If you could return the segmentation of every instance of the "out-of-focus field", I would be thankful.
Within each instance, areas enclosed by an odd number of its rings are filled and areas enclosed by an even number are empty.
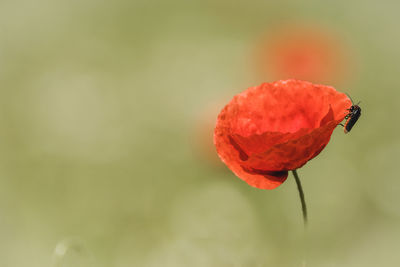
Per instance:
[[[398,173],[400,146],[399,122],[400,104],[400,22],[398,1],[216,1],[52,1],[48,0],[22,1],[1,0],[0,8],[0,266],[75,266],[125,267],[130,266],[266,266],[367,267],[400,265],[400,179]],[[347,136],[338,128],[324,151],[300,170],[309,210],[309,229],[304,237],[298,193],[292,177],[276,190],[268,191],[252,188],[236,177],[216,159],[212,146],[212,126],[218,110],[236,93],[265,81],[272,81],[273,77],[258,70],[257,53],[263,35],[273,40],[279,25],[313,24],[332,33],[345,49],[345,60],[336,68],[347,73],[331,83],[340,91],[349,93],[355,101],[361,100],[362,118]]]

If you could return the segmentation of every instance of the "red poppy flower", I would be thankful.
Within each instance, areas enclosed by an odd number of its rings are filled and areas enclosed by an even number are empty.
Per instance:
[[[309,82],[296,80],[287,80],[271,83],[264,83],[259,86],[249,88],[236,96],[225,106],[218,116],[214,136],[214,141],[219,157],[237,176],[252,186],[262,189],[274,189],[286,180],[289,170],[297,169],[319,154],[327,144],[334,129],[344,118],[347,113],[347,109],[352,105],[350,99],[343,93],[338,92],[332,87],[313,84]]]
[[[327,28],[307,25],[298,22],[296,25],[290,24],[276,28],[269,33],[259,44],[256,51],[256,59],[258,63],[258,67],[262,75],[267,75],[273,79],[285,79],[292,78],[310,81],[320,83],[336,83],[345,79],[351,64],[349,55],[347,55],[344,43],[336,36],[334,32]]]

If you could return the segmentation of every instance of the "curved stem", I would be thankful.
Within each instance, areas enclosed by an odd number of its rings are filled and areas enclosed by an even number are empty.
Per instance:
[[[307,223],[307,209],[304,194],[300,180],[296,170],[292,170],[292,172],[294,176],[297,186],[301,202],[302,208],[303,218],[304,224],[306,227]]]

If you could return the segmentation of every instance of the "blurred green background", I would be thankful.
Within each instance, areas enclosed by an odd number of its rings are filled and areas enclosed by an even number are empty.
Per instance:
[[[270,1],[229,1],[225,0],[185,1],[180,0],[160,1],[48,1],[0,1],[0,123],[0,266],[116,266],[327,266],[400,266],[400,228],[400,180],[396,173],[400,143],[398,119],[400,52],[399,1],[302,1],[298,0]],[[236,177],[216,160],[211,147],[212,127],[218,110],[236,93],[265,81],[272,81],[273,77],[257,72],[254,61],[258,39],[280,25],[289,23],[315,25],[332,32],[346,49],[346,61],[341,68],[351,67],[345,79],[330,82],[340,91],[347,92],[357,101],[362,100],[363,115],[350,134],[344,135],[342,129],[337,129],[326,149],[299,171],[308,204],[310,225],[304,237],[298,193],[292,176],[279,188],[269,191],[252,188]]]

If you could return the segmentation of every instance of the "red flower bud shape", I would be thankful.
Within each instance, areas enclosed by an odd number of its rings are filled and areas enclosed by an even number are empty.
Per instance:
[[[237,176],[252,186],[262,189],[274,189],[286,180],[289,170],[296,170],[320,153],[328,143],[334,129],[345,117],[352,104],[350,99],[343,93],[336,91],[333,87],[313,84],[309,82],[297,80],[283,80],[271,83],[264,83],[258,86],[249,88],[236,96],[225,106],[218,116],[214,136],[214,141],[219,157]]]

